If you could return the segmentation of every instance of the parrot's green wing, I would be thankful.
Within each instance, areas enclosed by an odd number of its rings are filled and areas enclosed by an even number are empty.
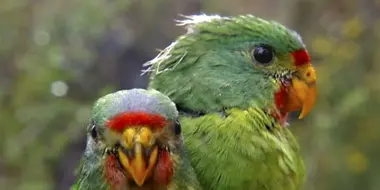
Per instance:
[[[148,189],[157,190],[181,189],[186,190],[202,190],[200,184],[183,148],[182,128],[178,121],[178,112],[173,102],[166,96],[155,90],[131,89],[116,92],[105,96],[97,100],[94,106],[90,124],[87,128],[87,145],[76,174],[77,178],[76,183],[72,185],[71,190],[144,190]],[[133,165],[137,159],[139,154],[145,163],[138,165]],[[135,173],[143,171],[149,174],[142,179]],[[138,170],[133,169],[145,164],[148,167]],[[134,139],[132,142],[127,139]],[[137,186],[137,182],[142,183]],[[139,153],[144,152],[143,156]]]

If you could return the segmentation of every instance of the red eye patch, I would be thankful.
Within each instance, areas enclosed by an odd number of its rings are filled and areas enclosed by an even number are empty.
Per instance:
[[[144,125],[149,126],[155,128],[163,128],[167,123],[166,119],[162,116],[158,114],[151,114],[143,112],[124,112],[126,113],[122,113],[115,116],[107,122],[107,126],[113,130],[120,132],[121,132],[126,128],[133,126]]]

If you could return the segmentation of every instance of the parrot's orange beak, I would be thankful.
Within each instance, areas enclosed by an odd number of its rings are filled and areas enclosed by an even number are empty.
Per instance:
[[[128,128],[123,132],[122,137],[118,151],[119,160],[124,168],[130,175],[138,186],[142,186],[147,178],[152,174],[152,171],[157,161],[158,155],[158,148],[155,142],[155,137],[151,129],[147,127],[137,127],[133,128]]]
[[[298,67],[296,72],[294,73],[291,81],[291,85],[288,89],[288,98],[286,106],[285,104],[285,108],[288,112],[301,110],[299,117],[300,120],[307,115],[311,110],[316,100],[317,93],[316,84],[316,73],[314,68],[311,63],[307,63]]]

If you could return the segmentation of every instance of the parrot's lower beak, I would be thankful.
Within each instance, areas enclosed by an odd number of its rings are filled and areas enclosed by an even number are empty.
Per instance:
[[[311,110],[316,100],[317,93],[316,84],[316,75],[314,67],[310,63],[299,67],[297,71],[294,74],[292,78],[291,85],[288,89],[288,100],[286,106],[285,104],[285,108],[288,112],[302,110],[298,118],[301,119],[307,115]]]
[[[140,128],[128,128],[123,132],[121,145],[118,150],[118,155],[121,163],[124,168],[130,175],[138,186],[142,186],[147,178],[152,174],[152,171],[157,161],[158,155],[158,148],[154,141],[154,136],[152,131],[147,127],[142,127]]]

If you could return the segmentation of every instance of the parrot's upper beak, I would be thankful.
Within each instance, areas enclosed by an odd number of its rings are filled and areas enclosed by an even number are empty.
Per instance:
[[[285,106],[286,111],[294,111],[301,110],[299,117],[300,120],[307,115],[311,110],[316,100],[317,93],[316,84],[316,75],[314,67],[309,63],[298,67],[296,73],[294,73],[292,78],[291,85],[288,89],[288,100]]]
[[[118,154],[121,164],[124,168],[130,175],[138,186],[142,186],[147,178],[152,174],[152,171],[157,161],[158,155],[158,148],[155,142],[155,138],[153,133],[151,129],[147,127],[140,127],[136,128],[128,128],[123,132],[122,137],[120,144],[121,145],[118,150]]]

